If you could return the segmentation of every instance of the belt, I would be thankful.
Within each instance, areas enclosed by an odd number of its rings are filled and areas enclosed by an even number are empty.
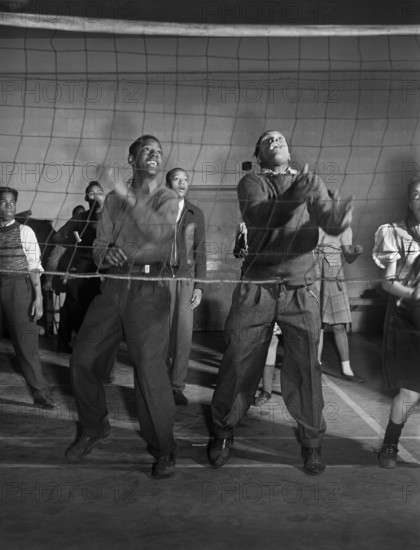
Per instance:
[[[135,275],[142,276],[158,276],[161,274],[163,267],[163,262],[154,262],[156,263],[144,264],[134,264],[129,267],[124,273],[128,275],[137,276]]]

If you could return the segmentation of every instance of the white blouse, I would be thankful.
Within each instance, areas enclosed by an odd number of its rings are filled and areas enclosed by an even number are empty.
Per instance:
[[[408,232],[404,220],[393,224],[386,224],[379,227],[375,234],[375,242],[372,254],[374,262],[381,268],[385,269],[387,264],[397,261],[397,275],[399,279],[403,278],[408,272],[415,259],[420,253],[420,246],[411,236]]]

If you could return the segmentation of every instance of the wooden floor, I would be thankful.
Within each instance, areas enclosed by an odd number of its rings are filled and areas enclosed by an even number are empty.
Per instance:
[[[265,407],[251,408],[238,427],[230,461],[220,471],[210,468],[205,454],[209,435],[209,405],[223,348],[223,333],[196,332],[194,340],[186,391],[191,404],[177,411],[176,433],[179,444],[176,476],[170,480],[158,481],[149,478],[152,459],[139,435],[134,398],[132,372],[125,348],[121,347],[113,383],[107,386],[109,416],[113,429],[113,439],[108,445],[93,451],[81,464],[67,465],[63,453],[75,437],[77,416],[69,382],[68,355],[56,353],[53,337],[40,337],[41,355],[45,373],[60,407],[52,413],[35,408],[24,380],[16,370],[12,347],[7,339],[0,343],[0,378],[1,442],[0,468],[2,533],[1,550],[38,549],[187,549],[373,549],[419,549],[420,467],[420,433],[417,410],[409,419],[401,441],[398,469],[389,471],[378,468],[375,451],[380,444],[388,418],[391,395],[382,390],[380,335],[350,334],[352,367],[366,379],[363,385],[338,379],[338,359],[327,334],[322,366],[330,375],[322,375],[327,430],[322,449],[328,469],[321,476],[311,477],[303,472],[299,446],[295,434],[295,425],[284,406],[278,379],[274,383],[274,397]]]

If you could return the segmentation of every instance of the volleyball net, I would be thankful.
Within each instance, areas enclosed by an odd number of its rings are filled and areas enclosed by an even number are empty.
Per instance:
[[[163,144],[162,182],[169,168],[184,167],[190,178],[189,199],[203,210],[205,218],[208,279],[215,291],[239,278],[240,262],[231,254],[240,217],[235,186],[246,172],[258,170],[252,154],[258,137],[267,129],[279,130],[287,138],[291,151],[291,165],[299,171],[305,163],[321,177],[329,190],[337,190],[341,197],[354,196],[353,241],[363,245],[365,252],[354,264],[345,267],[344,275],[354,296],[377,285],[379,273],[371,258],[374,234],[379,225],[405,217],[407,183],[418,170],[420,85],[419,72],[420,46],[417,27],[338,28],[318,27],[262,28],[258,26],[203,26],[97,21],[93,27],[86,21],[34,21],[28,14],[3,14],[0,67],[1,121],[0,131],[2,184],[19,190],[18,211],[30,211],[34,218],[50,220],[52,228],[58,229],[70,218],[73,207],[84,202],[84,191],[89,182],[97,179],[108,193],[113,183],[105,176],[111,167],[118,178],[128,178],[132,171],[127,159],[129,145],[142,134],[154,134]]]

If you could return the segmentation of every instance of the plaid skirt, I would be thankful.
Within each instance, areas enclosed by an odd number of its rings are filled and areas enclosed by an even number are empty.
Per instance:
[[[319,285],[320,295],[321,319],[322,323],[331,324],[350,324],[352,320],[346,284],[343,277],[343,270],[342,265],[334,266],[329,265],[328,261],[324,259],[318,263],[320,281]]]

